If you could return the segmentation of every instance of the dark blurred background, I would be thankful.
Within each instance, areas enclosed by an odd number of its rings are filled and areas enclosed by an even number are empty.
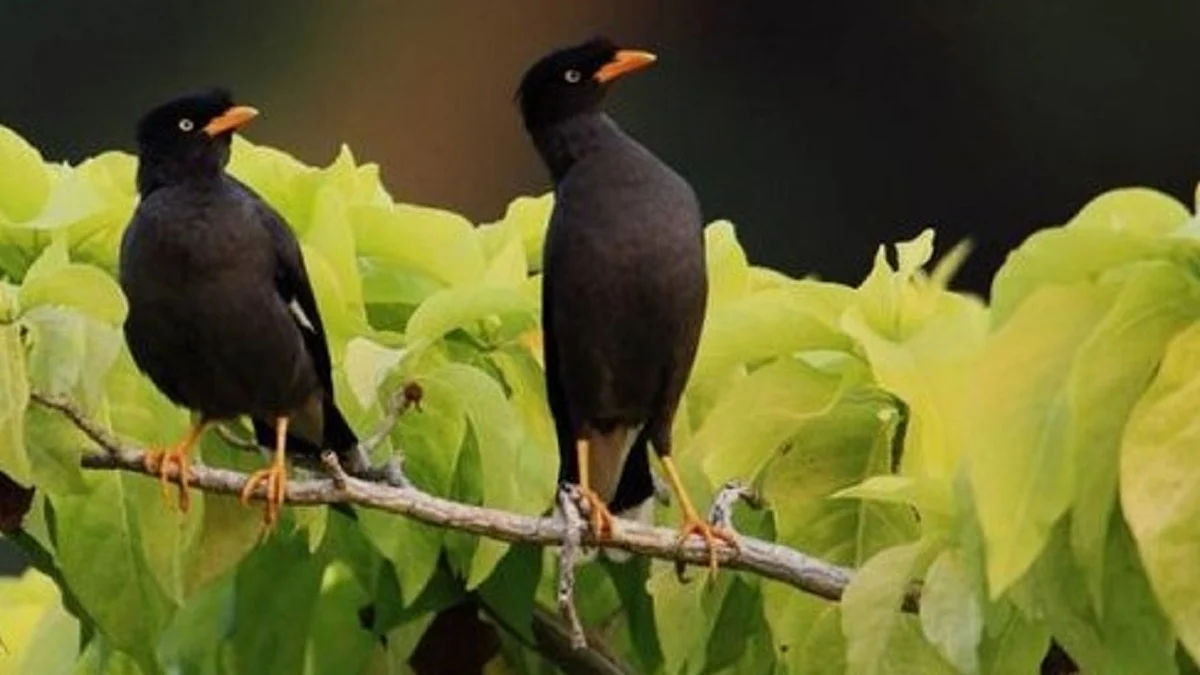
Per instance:
[[[547,50],[600,33],[661,55],[656,68],[620,83],[609,109],[628,130],[690,178],[711,217],[733,219],[752,260],[788,271],[855,283],[866,273],[876,244],[912,235],[927,225],[938,228],[942,248],[968,236],[977,244],[956,283],[982,294],[1004,255],[1034,229],[1062,222],[1092,196],[1113,186],[1142,184],[1169,191],[1189,204],[1200,172],[1200,92],[1195,75],[1200,4],[1165,0],[862,0],[735,3],[715,0],[607,0],[603,2],[415,0],[325,2],[208,0],[204,2],[0,0],[0,123],[17,129],[51,158],[77,160],[106,148],[131,148],[132,123],[150,105],[189,88],[220,82],[265,112],[247,136],[288,149],[308,163],[327,163],[343,141],[361,158],[379,162],[393,197],[460,210],[481,223],[498,217],[511,196],[546,190],[546,175],[525,138],[511,98],[524,67]]]

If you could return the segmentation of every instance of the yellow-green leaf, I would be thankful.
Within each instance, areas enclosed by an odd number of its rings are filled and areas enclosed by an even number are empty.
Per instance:
[[[24,222],[33,219],[43,207],[50,191],[51,179],[40,153],[12,130],[0,124],[0,175],[5,177],[0,183],[0,225],[6,220],[10,223]]]
[[[985,539],[990,596],[996,598],[1026,571],[1044,546],[1050,529],[1069,507],[1075,488],[1075,462],[1066,443],[1071,419],[1065,387],[1080,344],[1103,317],[1111,301],[1112,292],[1090,285],[1048,287],[1032,295],[1000,330],[990,337],[978,367],[973,374],[971,404],[975,412],[970,436],[969,471],[975,505]]]
[[[62,606],[59,590],[51,579],[33,569],[26,569],[19,577],[0,578],[0,607],[4,608],[0,615],[0,672],[16,675],[31,675],[69,672],[75,661],[79,646],[80,623]]]
[[[1120,463],[1121,503],[1153,590],[1179,637],[1194,659],[1200,659],[1200,587],[1196,584],[1194,570],[1200,569],[1200,493],[1196,489],[1195,467],[1200,465],[1200,377],[1200,324],[1194,324],[1171,341],[1154,381],[1131,415],[1125,431]]]
[[[113,278],[98,268],[86,264],[70,263],[50,272],[27,280],[20,290],[19,301],[24,311],[44,305],[70,307],[101,321],[115,325],[122,324],[128,311],[128,305],[120,288]]]

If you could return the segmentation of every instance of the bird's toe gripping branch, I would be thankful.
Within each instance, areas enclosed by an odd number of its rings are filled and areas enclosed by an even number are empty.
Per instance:
[[[595,492],[586,488],[581,488],[578,492],[578,498],[589,517],[590,530],[596,539],[611,538],[614,530],[614,518],[603,499]]]
[[[705,540],[709,558],[710,580],[714,580],[718,570],[718,540],[724,542],[736,552],[741,550],[736,534],[727,523],[714,524],[702,519],[697,512],[686,492],[672,460],[670,456],[663,456],[662,462],[673,490],[678,496],[683,517],[679,532],[678,544],[682,546],[690,535],[697,534]]]
[[[158,473],[164,502],[170,505],[169,484],[173,466],[177,475],[179,488],[178,506],[181,512],[186,513],[190,507],[189,483],[191,476],[191,463],[190,454],[207,425],[205,421],[197,421],[190,426],[186,435],[173,447],[161,450],[147,450],[143,462],[148,473]]]
[[[249,500],[260,484],[265,483],[264,533],[271,531],[277,523],[280,509],[286,500],[287,472],[285,450],[288,425],[288,417],[279,417],[276,423],[276,447],[273,461],[271,467],[256,472],[249,477],[241,492],[240,497],[242,504],[248,504]]]
[[[613,517],[604,499],[591,488],[590,479],[590,443],[588,439],[584,438],[576,441],[577,465],[579,469],[579,485],[577,486],[576,499],[589,517],[592,535],[597,539],[612,537],[614,521]]]
[[[697,534],[705,540],[709,558],[710,579],[715,579],[719,566],[717,552],[717,540],[723,541],[736,551],[741,549],[736,535],[733,531],[723,527],[715,526],[700,518],[694,509],[689,513],[685,512],[683,521],[679,530],[678,543],[681,547],[690,535]]]

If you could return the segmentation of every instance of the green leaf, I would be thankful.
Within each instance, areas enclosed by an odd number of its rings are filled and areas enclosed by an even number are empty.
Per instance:
[[[491,507],[533,514],[540,513],[549,503],[530,503],[528,488],[518,482],[517,477],[523,474],[522,464],[539,459],[527,457],[521,445],[522,429],[499,384],[480,369],[461,364],[447,364],[428,377],[453,391],[466,415],[479,448],[483,481],[483,503]]]
[[[499,614],[505,625],[518,631],[524,639],[534,642],[531,620],[534,609],[535,592],[542,573],[542,548],[526,545],[517,545],[504,557],[488,580],[479,587],[479,594],[491,611]]]
[[[694,410],[698,402],[693,398],[704,397],[710,407],[722,397],[740,366],[790,355],[800,351],[819,350],[849,351],[853,344],[837,327],[818,314],[814,303],[822,300],[822,290],[815,285],[797,283],[792,286],[755,293],[712,309],[707,316],[692,376],[689,381],[689,398]]]
[[[374,645],[372,634],[360,627],[357,611],[371,599],[358,582],[349,567],[343,563],[335,561],[324,569],[320,584],[320,591],[312,610],[304,652],[305,656],[304,673],[315,675],[335,672],[364,673]]]
[[[1021,585],[1014,589],[1026,614],[1044,620],[1055,638],[1085,673],[1175,673],[1174,642],[1171,627],[1154,597],[1136,554],[1130,532],[1115,513],[1105,552],[1108,563],[1104,568],[1103,593],[1103,612],[1093,603],[1083,571],[1071,555],[1068,524],[1063,522],[1053,531],[1047,546]]]
[[[169,672],[176,668],[181,674],[194,675],[218,675],[229,670],[230,649],[229,642],[231,635],[233,614],[235,605],[234,576],[229,574],[182,606],[164,632],[157,646],[158,661]]]
[[[731,222],[723,220],[710,224],[704,231],[709,288],[708,299],[709,312],[714,308],[736,300],[744,296],[750,288],[750,269],[745,253],[737,239],[734,226]]]
[[[892,475],[878,475],[869,477],[857,485],[839,491],[831,497],[841,499],[861,499],[896,504],[904,504],[916,507],[926,520],[935,519],[946,521],[953,517],[955,507],[950,487],[946,482],[941,480]]]
[[[48,277],[69,264],[69,247],[65,237],[55,236],[49,244],[42,249],[35,260],[29,267],[24,276],[23,284],[28,284],[44,277]]]
[[[465,588],[469,591],[473,591],[490,578],[496,570],[500,563],[510,551],[510,544],[489,538],[480,538],[474,547],[469,568],[466,573]]]
[[[56,516],[55,556],[64,579],[99,629],[114,647],[146,662],[153,658],[153,647],[171,615],[171,602],[161,582],[170,570],[162,570],[163,556],[156,556],[158,565],[152,566],[146,555],[147,549],[161,551],[162,547],[152,541],[160,536],[169,547],[178,536],[178,514],[165,510],[156,484],[145,478],[113,472],[85,474],[87,491],[76,494],[51,496]],[[173,522],[168,526],[164,514],[170,515]],[[160,524],[162,529],[150,529]]]
[[[30,394],[26,371],[24,348],[21,337],[21,327],[14,324],[0,324],[0,471],[19,483],[28,486],[32,484],[32,470],[25,443],[25,413]]]
[[[363,508],[356,513],[362,533],[383,557],[393,562],[402,600],[407,604],[414,602],[427,587],[436,572],[444,535],[441,529],[411,520]]]
[[[979,673],[978,647],[983,634],[983,615],[980,600],[957,552],[953,548],[943,552],[935,559],[926,576],[922,589],[920,611],[921,624],[925,635],[945,659],[963,673]]]
[[[58,230],[65,231],[77,226],[88,226],[99,218],[105,218],[111,212],[111,207],[102,191],[92,184],[87,175],[65,167],[54,167],[57,169],[48,198],[36,217],[31,220],[20,223],[19,227],[31,230],[47,232]]]
[[[521,472],[516,478],[529,502],[549,504],[553,498],[557,483],[558,460],[558,446],[556,433],[547,408],[544,377],[541,367],[533,356],[525,349],[508,344],[490,353],[490,361],[498,370],[509,393],[509,405],[520,420],[519,426],[524,433],[520,442],[522,460],[514,469]]]
[[[807,424],[832,409],[843,393],[843,379],[820,371],[797,360],[788,358],[763,367],[741,380],[722,398],[697,431],[685,453],[701,459],[704,470],[712,483],[717,485],[734,478],[745,480],[752,478],[789,438],[793,437]]]
[[[411,316],[405,329],[406,338],[414,345],[431,342],[457,328],[466,328],[491,317],[499,317],[509,331],[514,335],[535,324],[536,301],[520,288],[496,286],[468,286],[439,291],[424,301]]]
[[[131,218],[138,199],[135,187],[136,158],[128,153],[109,151],[88,159],[73,170],[77,177],[87,184],[100,203],[93,212],[73,223],[66,231],[72,259],[77,262],[88,263],[115,274],[119,249],[124,230]]]
[[[871,272],[858,288],[856,302],[865,324],[884,338],[898,342],[905,340],[913,331],[924,325],[944,301],[944,291],[934,283],[930,283],[921,268],[932,259],[934,232],[930,229],[926,229],[913,240],[896,244],[897,262],[895,268],[888,262],[886,246],[879,246]]]
[[[987,330],[987,313],[980,303],[964,296],[935,291],[922,296],[921,302],[928,304],[928,311],[922,319],[910,318],[906,327],[892,334],[905,336],[897,341],[874,327],[862,307],[851,308],[842,319],[842,328],[856,340],[867,356],[878,383],[906,403],[910,419],[905,439],[901,468],[905,474],[944,480],[954,473],[969,429],[969,402],[961,393],[970,390],[971,371],[982,350]]]
[[[705,585],[701,583],[680,584],[672,565],[657,560],[652,562],[652,572],[645,586],[653,601],[653,608],[659,643],[664,659],[664,668],[666,673],[679,673],[698,672],[713,617],[707,616],[705,610]],[[729,583],[722,580],[722,585]]]
[[[526,196],[518,197],[509,203],[502,220],[480,227],[479,232],[484,233],[492,231],[516,231],[523,245],[526,266],[529,271],[537,271],[541,268],[543,244],[554,202],[554,192],[548,192],[536,197]]]
[[[986,543],[988,583],[992,599],[998,597],[1028,569],[1045,544],[1051,528],[1070,505],[1074,492],[1075,463],[1066,443],[1071,421],[1065,388],[1079,346],[1102,320],[1113,293],[1094,286],[1049,287],[1032,295],[1003,327],[991,336],[973,378],[975,394],[971,403],[978,412],[972,424],[969,468],[974,501]]]
[[[1070,450],[1075,457],[1075,493],[1072,506],[1072,545],[1088,573],[1088,582],[1095,599],[1100,597],[1109,522],[1116,500],[1121,435],[1131,410],[1156,369],[1168,339],[1200,316],[1200,282],[1179,268],[1165,262],[1145,262],[1103,276],[1101,283],[1118,284],[1122,287],[1108,313],[1078,350],[1068,383],[1067,402],[1071,413]]]
[[[337,271],[320,252],[301,242],[301,250],[325,328],[331,339],[331,355],[337,363],[339,354],[334,347],[340,340],[352,335],[366,333],[367,329],[364,309],[351,303]]]
[[[886,549],[872,558],[857,573],[842,597],[842,629],[847,641],[847,674],[852,675],[874,675],[891,674],[934,675],[938,673],[954,673],[954,669],[940,658],[932,646],[922,638],[918,618],[901,612],[901,601],[909,583],[919,575],[928,555],[926,544],[919,542]]]
[[[842,618],[839,604],[796,592],[793,588],[771,583],[763,583],[763,611],[770,630],[778,661],[786,666],[788,675],[843,675],[846,671],[846,643],[841,626]]]
[[[319,173],[325,185],[336,188],[349,203],[356,204],[388,206],[392,205],[392,200],[381,180],[379,166],[374,163],[357,164],[352,151],[346,144],[342,144],[334,161]]]
[[[476,229],[475,233],[480,238],[488,263],[483,282],[490,285],[509,286],[522,284],[529,277],[525,246],[521,232],[514,228],[500,228],[485,226]]]
[[[128,311],[128,305],[118,285],[109,275],[97,268],[89,265],[73,263],[63,266],[47,274],[28,279],[20,290],[19,301],[24,311],[43,306],[59,306],[70,307],[108,324],[119,325],[123,322]]]
[[[118,650],[102,635],[97,635],[92,638],[84,650],[82,655],[72,671],[72,675],[146,675],[157,672],[153,663],[146,661],[140,663],[128,654]]]
[[[109,370],[105,379],[105,392],[107,396],[108,420],[114,433],[119,437],[133,438],[150,447],[163,447],[177,442],[185,432],[189,419],[188,412],[175,406],[136,368],[127,349],[123,349],[118,353],[116,362]]]
[[[1193,469],[1200,460],[1200,427],[1196,423],[1196,412],[1200,407],[1200,381],[1194,375],[1200,371],[1200,324],[1194,324],[1171,341],[1157,375],[1130,417],[1126,427],[1120,461],[1121,504],[1151,584],[1161,606],[1193,658],[1200,658],[1200,590],[1191,571],[1200,565],[1200,549],[1195,545],[1200,536],[1200,495],[1194,490]]]
[[[769,631],[762,609],[763,601],[757,580],[748,581],[740,577],[733,577],[718,609],[706,608],[706,615],[712,618],[705,650],[704,667],[710,673],[732,666],[736,672],[762,672],[760,662],[772,663],[771,652],[764,648],[765,655],[760,658],[755,647],[755,640]],[[737,626],[740,630],[720,630],[725,626]]]
[[[304,672],[308,654],[307,646],[319,598],[323,594],[326,562],[321,556],[308,556],[306,543],[302,537],[292,536],[285,538],[278,533],[260,546],[239,566],[235,583],[236,596],[232,626],[233,672],[297,675]],[[336,610],[350,613],[349,620],[354,620],[357,607],[343,607]]]
[[[1027,297],[1043,286],[1088,280],[1103,272],[1134,261],[1154,259],[1186,259],[1194,262],[1200,254],[1197,242],[1165,236],[1186,224],[1189,218],[1187,210],[1171,197],[1142,187],[1110,191],[1092,200],[1066,226],[1037,232],[1012,253],[995,277],[991,292],[994,326],[1003,324]]]
[[[390,349],[366,338],[355,337],[348,342],[345,356],[344,369],[351,390],[361,407],[368,408],[377,403],[379,389],[388,375],[400,362],[405,354],[404,350]]]
[[[31,344],[28,359],[28,374],[31,384],[43,393],[70,397],[89,409],[97,405],[103,392],[105,377],[116,361],[122,345],[122,337],[118,329],[96,321],[76,311],[48,306],[38,306],[25,314],[24,323],[28,330],[28,340]]]
[[[914,538],[918,532],[915,519],[909,508],[885,503],[831,499],[830,495],[869,476],[889,473],[892,462],[892,447],[899,415],[881,415],[886,404],[868,399],[860,401],[845,401],[810,422],[789,441],[787,449],[763,471],[761,491],[774,516],[777,540],[833,563],[858,566],[882,549]]]
[[[361,281],[357,265],[354,234],[349,222],[350,209],[348,196],[337,189],[335,182],[326,182],[315,193],[312,217],[302,236],[302,240],[308,247],[319,250],[335,274],[348,312],[361,314],[364,304]]]
[[[60,413],[35,404],[26,411],[24,447],[35,450],[29,455],[33,482],[39,489],[54,493],[80,492],[86,489],[80,464],[81,454],[96,444]]]
[[[313,196],[321,177],[317,170],[301,163],[285,152],[272,148],[251,143],[239,135],[234,135],[228,172],[251,187],[276,209],[293,226],[307,223],[311,215]]]
[[[470,222],[458,215],[444,210],[397,203],[394,208],[376,207],[358,207],[351,215],[360,258],[367,258],[377,263],[423,274],[447,286],[467,285],[482,278],[486,269],[486,261]]]
[[[979,651],[981,668],[980,672],[986,675],[1007,675],[1013,673],[1037,673],[1050,645],[1049,633],[1043,622],[1030,620],[1010,605],[1004,605],[1004,611],[996,611],[989,617],[985,626],[985,634]]]
[[[466,405],[456,388],[455,380],[444,378],[442,368],[416,379],[422,389],[422,406],[419,412],[402,416],[393,435],[398,446],[405,450],[405,469],[411,479],[424,489],[434,494],[449,495],[453,482],[468,426]]]
[[[0,124],[0,174],[6,177],[0,187],[0,228],[4,221],[14,223],[32,220],[42,208],[50,192],[51,178],[40,153],[12,130]]]
[[[70,671],[78,651],[80,629],[78,621],[63,607],[58,589],[50,578],[32,569],[26,569],[19,577],[0,578],[0,607],[5,608],[0,614],[0,672],[33,675],[45,673],[65,673]]]
[[[190,599],[196,593],[220,579],[240,563],[261,539],[261,523],[236,497],[204,493],[200,500],[193,499],[193,508],[200,509],[199,524],[193,532],[181,554],[182,574],[182,597]],[[203,442],[207,446],[215,445],[215,441],[206,437]]]

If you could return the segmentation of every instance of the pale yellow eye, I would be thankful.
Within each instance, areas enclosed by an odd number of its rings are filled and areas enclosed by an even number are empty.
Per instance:
[[[191,132],[194,128],[194,124],[192,120],[185,118],[179,121],[178,125],[179,129],[185,132]]]
[[[570,69],[564,72],[564,78],[567,82],[572,84],[580,82],[582,78],[580,71],[574,69]]]

